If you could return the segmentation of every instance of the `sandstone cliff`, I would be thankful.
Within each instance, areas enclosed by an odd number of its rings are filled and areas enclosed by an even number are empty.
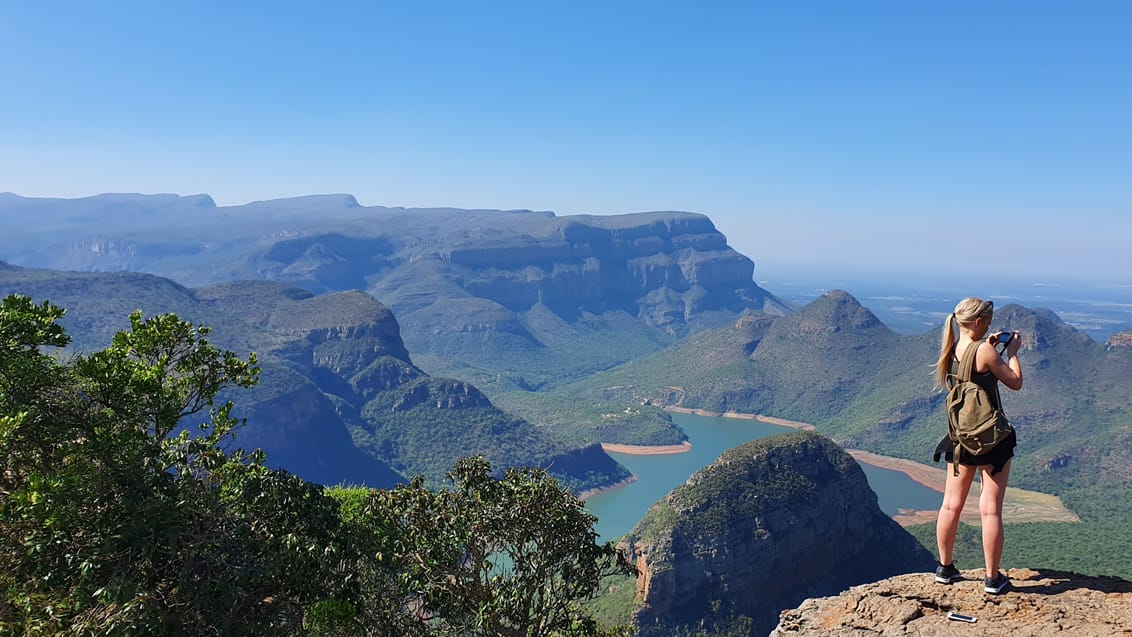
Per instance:
[[[361,206],[349,195],[312,196],[219,207],[207,196],[105,195],[73,200],[28,198],[9,195],[0,198],[0,215],[12,221],[13,232],[0,237],[0,256],[22,266],[95,271],[141,271],[167,276],[192,287],[245,278],[283,281],[316,293],[356,289],[372,293],[397,315],[405,343],[422,369],[474,383],[493,397],[502,391],[536,389],[571,378],[578,378],[651,352],[688,333],[730,322],[746,309],[785,314],[785,306],[753,282],[754,262],[734,250],[706,215],[683,212],[652,212],[605,216],[565,216],[526,210],[411,209]]]
[[[904,575],[851,588],[837,596],[807,600],[795,609],[784,611],[772,637],[803,635],[810,637],[892,636],[945,637],[956,635],[975,637],[1039,637],[1069,635],[1076,637],[1112,637],[1132,635],[1132,582],[1114,578],[1090,577],[1050,570],[1015,569],[1006,571],[1015,586],[1002,596],[987,596],[982,589],[982,571],[964,571],[964,580],[949,586],[938,585],[928,573]],[[977,618],[973,624],[948,620],[946,616],[951,610]]]
[[[643,635],[669,635],[699,626],[719,632],[744,624],[749,635],[764,635],[775,625],[779,612],[810,596],[830,594],[854,585],[900,573],[929,569],[933,558],[908,534],[880,510],[860,466],[830,440],[808,431],[754,441],[729,451],[656,504],[622,543],[639,568],[638,597],[641,606],[634,618]]]
[[[1112,335],[1107,339],[1106,344],[1110,347],[1132,347],[1132,330],[1129,330]]]
[[[525,211],[385,210],[372,226],[355,231],[355,237],[314,233],[277,243],[254,260],[257,272],[317,291],[353,286],[368,290],[398,314],[406,343],[425,369],[471,381],[489,392],[535,389],[607,368],[656,349],[690,332],[731,322],[746,309],[782,314],[786,307],[753,282],[754,262],[733,250],[707,216],[680,212],[639,213],[606,217],[567,216]]]

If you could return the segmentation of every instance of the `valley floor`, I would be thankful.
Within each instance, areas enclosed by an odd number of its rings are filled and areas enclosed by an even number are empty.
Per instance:
[[[805,430],[816,430],[815,426],[811,424],[802,422],[789,420],[758,414],[748,414],[736,412],[715,412],[699,409],[675,407],[666,407],[665,411],[712,417],[717,417],[746,420],[754,420],[771,424]]]

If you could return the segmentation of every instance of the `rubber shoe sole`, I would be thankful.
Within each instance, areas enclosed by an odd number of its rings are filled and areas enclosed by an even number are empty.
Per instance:
[[[934,576],[937,583],[944,584],[949,584],[963,579],[961,573],[953,566],[946,567],[942,566],[936,569]]]
[[[984,582],[984,590],[987,594],[998,595],[1010,587],[1010,580],[1003,574],[1001,572],[997,578],[986,578]]]

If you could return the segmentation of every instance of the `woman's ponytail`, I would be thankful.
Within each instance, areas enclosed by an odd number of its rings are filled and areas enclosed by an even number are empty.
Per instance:
[[[954,355],[956,341],[954,325],[956,321],[956,316],[953,311],[946,318],[941,340],[940,354],[936,364],[936,372],[935,377],[938,387],[944,390],[947,390],[947,378],[950,373],[951,361]]]

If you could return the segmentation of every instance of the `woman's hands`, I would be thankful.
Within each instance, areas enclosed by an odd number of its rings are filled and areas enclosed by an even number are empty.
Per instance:
[[[1011,338],[1007,343],[1006,354],[1008,358],[1016,356],[1021,346],[1021,340],[1020,333],[1014,331]]]
[[[1000,332],[987,335],[986,340],[994,347],[1001,343],[1005,343],[1006,347],[1003,351],[1008,358],[1015,356],[1020,349],[1021,345],[1020,332]]]
[[[1019,390],[1022,386],[1022,376],[1020,363],[1017,354],[1021,346],[1021,338],[1018,332],[992,334],[987,336],[987,342],[992,346],[988,348],[980,348],[980,355],[984,349],[989,350],[990,360],[986,361],[988,369],[1005,385],[1012,390]],[[1005,351],[1006,361],[1000,356],[995,346],[999,343],[1001,338],[1008,338]]]

